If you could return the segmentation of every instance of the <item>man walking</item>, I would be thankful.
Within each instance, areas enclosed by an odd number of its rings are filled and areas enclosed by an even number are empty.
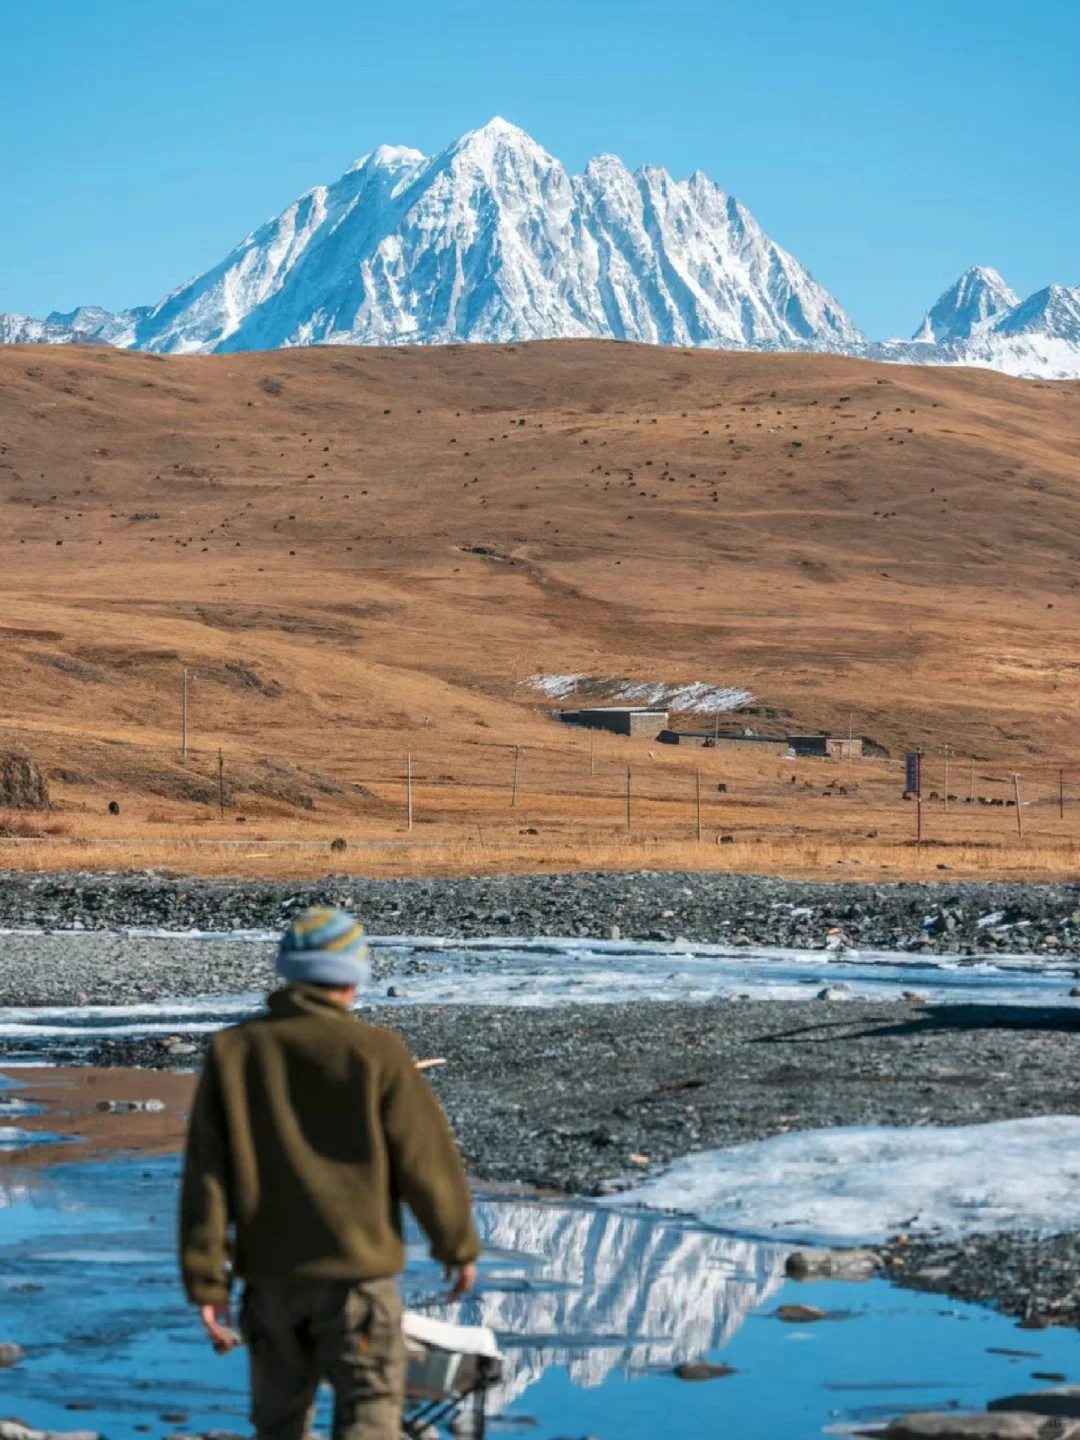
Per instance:
[[[335,1392],[333,1440],[399,1440],[405,1373],[402,1308],[395,1277],[404,1267],[401,1204],[408,1204],[453,1281],[452,1299],[472,1288],[478,1251],[465,1172],[440,1106],[397,1034],[359,1021],[349,1012],[358,988],[368,977],[368,954],[362,928],[344,911],[327,907],[307,910],[290,925],[278,948],[277,969],[287,984],[269,997],[267,1013],[219,1033],[212,1039],[191,1114],[181,1201],[181,1264],[185,1288],[217,1350],[231,1349],[230,1277],[245,1281],[240,1327],[249,1347],[253,1422],[260,1440],[303,1440],[319,1381],[330,1380]]]

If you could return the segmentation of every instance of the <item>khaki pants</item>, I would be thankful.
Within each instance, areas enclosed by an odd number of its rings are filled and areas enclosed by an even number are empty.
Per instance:
[[[328,1380],[335,1392],[332,1440],[400,1440],[406,1360],[401,1328],[402,1304],[396,1281],[389,1278],[366,1282],[299,1282],[270,1286],[249,1286],[242,1301],[241,1328],[249,1348],[252,1401],[251,1418],[259,1440],[304,1440],[319,1382]]]

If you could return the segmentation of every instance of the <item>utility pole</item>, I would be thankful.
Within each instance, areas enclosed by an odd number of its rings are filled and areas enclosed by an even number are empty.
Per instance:
[[[1063,775],[1063,768],[1059,767],[1059,818],[1064,820],[1064,798]]]
[[[223,768],[223,752],[219,746],[218,763],[219,797],[219,814],[221,819],[224,819],[225,797],[224,777]]]
[[[512,808],[516,808],[518,804],[518,787],[519,775],[520,747],[516,745],[514,753],[513,784],[512,789]]]
[[[922,836],[922,820],[921,771],[922,751],[918,750],[916,754],[916,839],[917,849],[921,850]]]
[[[975,799],[975,760],[972,756],[970,768],[970,781],[969,798],[972,804]]]
[[[410,752],[407,756],[406,782],[407,790],[407,830],[413,829],[413,794],[412,771],[412,757]]]
[[[696,789],[696,838],[699,844],[702,840],[702,818],[701,795],[701,775],[700,770],[695,771]]]
[[[949,797],[949,762],[950,748],[947,744],[944,748],[944,808],[947,812]]]
[[[1014,782],[1014,794],[1016,809],[1018,837],[1022,839],[1023,835],[1020,792],[1018,774],[1014,772],[1013,778]]]
[[[629,832],[631,828],[631,769],[628,765],[626,775],[626,827]]]
[[[595,766],[595,732],[590,732],[590,778],[595,778],[596,771]]]
[[[182,671],[182,755],[185,760],[188,754],[188,671],[186,667]]]

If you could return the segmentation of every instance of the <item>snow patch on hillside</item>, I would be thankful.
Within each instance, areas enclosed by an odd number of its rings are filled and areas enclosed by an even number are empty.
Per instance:
[[[752,692],[739,687],[718,685],[704,682],[678,683],[630,680],[625,678],[593,676],[581,673],[530,676],[527,681],[531,688],[550,699],[557,700],[572,698],[590,704],[662,706],[674,711],[731,711],[753,700]]]

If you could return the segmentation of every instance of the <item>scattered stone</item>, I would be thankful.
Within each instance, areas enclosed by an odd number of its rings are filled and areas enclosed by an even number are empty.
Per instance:
[[[331,841],[330,848],[333,853],[343,853],[347,848],[347,843],[345,839],[341,837],[337,837]]]
[[[24,1357],[24,1352],[21,1346],[13,1342],[0,1342],[0,1369],[8,1369],[18,1364]]]
[[[163,1048],[171,1057],[178,1057],[198,1054],[198,1046],[180,1037],[171,1037],[161,1043]]]
[[[784,1304],[779,1306],[774,1313],[777,1318],[787,1323],[814,1323],[828,1318],[828,1312],[817,1307],[800,1304]]]
[[[831,1279],[850,1281],[862,1281],[875,1275],[881,1268],[881,1259],[877,1253],[869,1249],[835,1250],[799,1250],[787,1256],[785,1271],[789,1278],[804,1281]]]
[[[839,984],[827,986],[818,991],[815,996],[817,1000],[834,1002],[847,1001],[852,998],[851,986],[843,982]]]
[[[722,1363],[716,1364],[704,1361],[682,1362],[674,1368],[674,1375],[681,1380],[692,1382],[698,1382],[727,1377],[738,1372],[734,1368]]]
[[[902,993],[902,998],[909,1003],[915,1005],[923,1005],[927,1004],[929,1000],[929,996],[927,992],[914,990],[904,990]]]

